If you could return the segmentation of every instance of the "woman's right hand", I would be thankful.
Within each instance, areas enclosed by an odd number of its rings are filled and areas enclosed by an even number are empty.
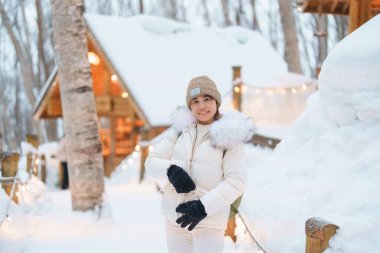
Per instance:
[[[196,186],[192,179],[191,178],[185,170],[180,167],[176,165],[171,165],[168,170],[167,174],[169,181],[174,187],[177,193],[188,193],[194,190],[195,190]]]

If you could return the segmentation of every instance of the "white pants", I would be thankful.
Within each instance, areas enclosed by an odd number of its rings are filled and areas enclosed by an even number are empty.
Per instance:
[[[168,247],[169,253],[223,253],[224,245],[224,230],[205,227],[199,227],[199,223],[192,231],[189,231],[185,228],[180,227],[180,225],[173,223],[166,219],[165,225],[167,245]]]

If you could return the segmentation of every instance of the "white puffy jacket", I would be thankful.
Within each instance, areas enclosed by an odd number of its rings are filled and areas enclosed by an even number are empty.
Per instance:
[[[145,167],[148,174],[158,179],[167,179],[167,169],[173,164],[182,167],[190,176],[196,185],[196,189],[190,193],[182,194],[177,193],[169,180],[163,188],[162,211],[166,218],[175,221],[180,215],[175,210],[178,205],[191,200],[200,199],[206,210],[207,216],[200,224],[208,227],[225,229],[230,211],[230,204],[243,193],[246,181],[246,164],[243,143],[251,139],[255,128],[251,119],[238,112],[232,112],[225,114],[220,120],[213,122],[207,134],[194,148],[192,152],[196,134],[196,122],[189,109],[183,107],[178,109],[174,115],[172,129],[163,140],[154,146],[145,163]],[[223,158],[224,149],[225,153]]]

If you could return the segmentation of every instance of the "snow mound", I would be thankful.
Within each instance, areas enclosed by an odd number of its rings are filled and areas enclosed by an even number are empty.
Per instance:
[[[255,230],[259,239],[265,245],[269,252],[281,252],[286,253],[303,252],[305,245],[305,221],[311,217],[320,217],[341,227],[330,243],[331,248],[325,252],[378,252],[379,234],[375,232],[380,225],[380,217],[378,213],[380,206],[380,153],[380,76],[378,72],[380,64],[380,15],[368,22],[346,38],[331,52],[322,67],[319,79],[320,90],[310,97],[305,111],[292,127],[290,135],[279,144],[271,157],[253,171],[253,178],[245,195],[249,197],[244,208],[245,212],[250,214],[251,225]],[[251,168],[255,167],[252,160]]]

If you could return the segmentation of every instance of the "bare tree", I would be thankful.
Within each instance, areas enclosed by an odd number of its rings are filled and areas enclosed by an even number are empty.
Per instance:
[[[139,0],[139,13],[142,14],[144,13],[144,4],[143,0]]]
[[[38,43],[37,41],[38,47],[39,68],[39,76],[42,77],[42,82],[43,82],[48,79],[49,72],[47,63],[44,49],[43,45],[45,40],[44,38],[45,36],[43,26],[44,19],[43,14],[43,10],[41,4],[41,0],[35,0],[35,2],[37,17],[38,38]]]
[[[256,10],[256,0],[250,0],[250,4],[252,9],[252,29],[261,32],[261,31],[257,17]]]
[[[4,8],[2,1],[0,0],[0,15],[2,19],[3,23],[12,42],[16,52],[17,57],[20,63],[21,70],[23,78],[23,82],[26,93],[29,100],[30,105],[33,106],[35,102],[35,96],[33,91],[33,87],[36,86],[35,83],[33,68],[32,60],[27,52],[28,52],[23,45],[21,40],[15,32],[11,22]]]
[[[292,4],[292,0],[278,0],[280,14],[285,45],[284,56],[286,62],[287,62],[289,71],[297,73],[302,73],[302,70],[300,60],[299,50],[298,46],[297,31],[293,11]]]
[[[207,0],[202,0],[202,2],[201,2],[203,7],[204,13],[203,11],[203,16],[207,26],[210,26],[211,24],[211,22],[208,9],[207,4]]]
[[[224,22],[225,26],[230,26],[232,23],[229,16],[230,15],[229,12],[229,1],[227,0],[221,0],[222,10],[223,10]]]
[[[333,16],[335,21],[337,33],[336,31],[336,43],[340,41],[345,37],[347,36],[348,32],[348,20],[347,16],[337,15],[335,15]]]
[[[242,2],[243,1],[239,0],[237,2],[237,7],[235,9],[235,19],[236,25],[237,25],[241,26],[242,24],[242,19],[244,18],[244,14]]]
[[[54,44],[55,44],[56,61],[58,66],[58,75],[60,82],[60,91],[64,120],[64,126],[66,138],[69,170],[70,187],[72,199],[73,210],[77,210],[84,211],[94,209],[102,206],[102,195],[104,191],[104,179],[103,160],[95,105],[95,101],[89,63],[87,57],[86,25],[83,16],[83,10],[84,8],[82,0],[51,0]]]

